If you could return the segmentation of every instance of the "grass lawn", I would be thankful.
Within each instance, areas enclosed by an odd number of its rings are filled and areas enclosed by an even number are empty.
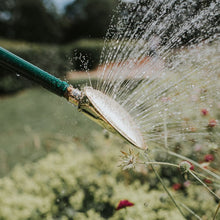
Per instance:
[[[38,160],[40,157],[44,156],[49,152],[55,150],[58,144],[68,141],[72,141],[78,144],[85,144],[88,148],[92,147],[91,138],[91,130],[101,130],[98,125],[97,125],[78,112],[77,108],[68,103],[65,99],[57,96],[49,92],[42,88],[37,88],[35,89],[23,91],[13,96],[5,97],[1,98],[0,105],[0,120],[1,124],[0,129],[0,176],[7,174],[15,164]]]

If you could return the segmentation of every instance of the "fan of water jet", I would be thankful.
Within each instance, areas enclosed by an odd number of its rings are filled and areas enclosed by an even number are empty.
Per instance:
[[[184,138],[191,135],[190,130],[196,132],[197,136],[207,133],[206,128],[207,122],[200,120],[196,116],[194,120],[188,121],[187,113],[192,112],[197,113],[200,117],[200,108],[206,108],[213,109],[219,99],[218,71],[219,67],[219,45],[216,30],[216,20],[218,3],[212,3],[204,5],[200,10],[195,10],[199,3],[195,1],[181,3],[175,1],[151,1],[146,4],[142,1],[138,1],[134,3],[123,5],[126,16],[123,16],[117,20],[115,26],[111,27],[107,36],[111,36],[111,40],[106,42],[111,45],[105,48],[109,50],[104,50],[102,56],[103,67],[99,69],[100,73],[100,79],[96,86],[96,88],[116,100],[137,122],[144,134],[145,142],[162,142],[164,134],[164,122],[169,129],[169,137],[175,138],[178,136]],[[188,46],[183,49],[183,45]],[[154,12],[156,15],[152,16]]]
[[[218,124],[220,105],[220,48],[218,32],[219,18],[219,3],[215,1],[178,1],[174,0],[156,1],[133,1],[132,3],[119,6],[119,16],[114,19],[107,35],[106,46],[103,51],[101,59],[102,66],[99,67],[100,78],[95,88],[114,99],[128,112],[137,124],[143,135],[144,139],[151,151],[151,156],[157,161],[170,159],[172,154],[172,160],[176,165],[182,160],[190,160],[201,172],[202,177],[208,176],[213,178],[215,184],[219,185],[219,157],[217,156],[210,169],[204,169],[195,159],[199,160],[199,155],[211,152],[219,155],[220,134]],[[213,190],[208,189],[219,201],[219,196],[213,192],[218,189],[213,185]]]

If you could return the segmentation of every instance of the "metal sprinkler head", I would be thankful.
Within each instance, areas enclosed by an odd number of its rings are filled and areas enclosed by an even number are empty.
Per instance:
[[[126,110],[118,103],[114,100],[108,96],[97,90],[90,87],[85,87],[83,92],[70,86],[67,90],[68,92],[66,96],[69,102],[73,103],[73,104],[78,106],[78,109],[88,117],[105,128],[111,132],[119,135],[136,147],[141,149],[145,149],[147,148],[145,144],[142,136],[136,124],[132,118]]]
[[[136,147],[142,149],[147,149],[142,136],[136,124],[132,118],[126,110],[117,102],[101,92],[90,87],[85,87],[82,93],[80,90],[74,88],[66,82],[61,80],[26,61],[1,47],[0,48],[0,64],[12,71],[20,73],[23,76],[41,85],[48,90],[60,96],[64,96],[67,100],[77,106],[79,110],[94,121],[110,131],[114,133],[118,134],[130,143]]]

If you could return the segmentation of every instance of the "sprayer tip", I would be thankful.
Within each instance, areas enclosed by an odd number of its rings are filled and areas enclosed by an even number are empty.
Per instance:
[[[96,110],[113,129],[124,138],[133,145],[141,149],[147,149],[140,131],[138,127],[132,118],[126,110],[117,102],[108,96],[99,91],[94,89],[91,87],[86,87],[85,86],[84,91],[85,94]]]

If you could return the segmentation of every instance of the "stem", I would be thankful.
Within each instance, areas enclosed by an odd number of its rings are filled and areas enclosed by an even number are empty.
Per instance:
[[[185,218],[185,217],[182,211],[171,194],[168,190],[165,184],[161,178],[158,173],[155,169],[153,164],[150,164],[154,172],[161,183],[164,189],[167,193],[170,198],[177,208],[183,217]],[[148,160],[150,160],[148,156],[144,154],[144,157]]]
[[[171,166],[179,168],[179,165],[174,164],[166,162],[162,162],[152,161],[147,161],[149,162],[145,162],[141,164],[150,164],[163,165]]]
[[[197,219],[202,220],[196,213],[184,204],[182,203],[179,204],[189,212],[194,215]]]
[[[189,173],[198,181],[213,195],[219,200],[220,200],[220,197],[219,199],[218,195],[215,194],[206,184],[202,181],[190,170],[189,169]]]
[[[184,160],[186,160],[197,166],[204,171],[208,173],[215,178],[219,180],[220,180],[220,176],[217,175],[209,170],[202,167],[201,165],[194,161],[189,158],[186,157],[175,153],[170,151],[166,151],[168,154],[178,157]]]
[[[220,201],[219,203],[214,216],[213,219],[214,220],[215,220],[215,219],[220,208]]]
[[[202,174],[195,171],[190,171],[192,172],[198,176],[205,178],[207,178],[214,182],[215,181],[217,181],[215,179],[208,177]],[[217,185],[218,185],[218,184],[217,183]]]

